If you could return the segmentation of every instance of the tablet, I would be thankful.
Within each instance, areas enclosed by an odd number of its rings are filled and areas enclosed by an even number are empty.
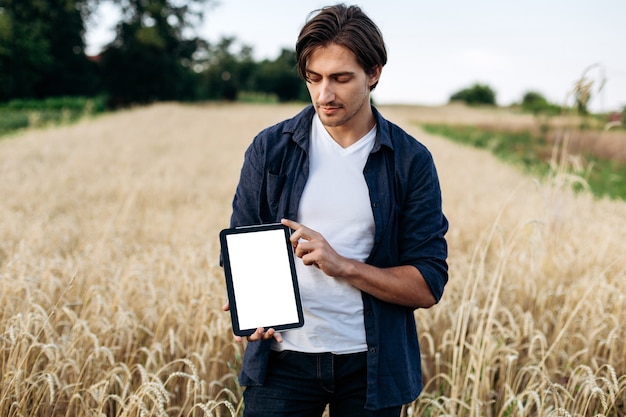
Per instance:
[[[269,224],[225,229],[220,232],[220,241],[233,330],[234,334],[240,336],[250,336],[258,327],[273,328],[278,331],[293,328],[302,327],[304,323],[302,308],[294,262],[293,248],[289,238],[291,229],[281,224]]]

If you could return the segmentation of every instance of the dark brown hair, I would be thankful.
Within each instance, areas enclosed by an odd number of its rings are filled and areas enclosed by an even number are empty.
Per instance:
[[[345,47],[354,53],[358,62],[367,74],[371,75],[377,66],[384,66],[387,61],[387,53],[381,32],[374,22],[357,6],[347,6],[343,4],[328,6],[313,12],[317,14],[306,22],[299,35],[296,45],[297,68],[300,77],[307,82],[306,69],[307,61],[313,52],[318,48],[333,43]],[[375,88],[377,83],[371,86],[371,90]]]

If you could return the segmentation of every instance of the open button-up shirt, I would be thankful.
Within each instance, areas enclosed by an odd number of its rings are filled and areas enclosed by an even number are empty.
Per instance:
[[[369,191],[375,226],[374,246],[366,262],[380,268],[411,264],[421,272],[438,302],[441,297],[448,278],[447,245],[444,236],[448,228],[448,222],[442,211],[441,191],[435,166],[430,152],[420,143],[397,126],[383,118],[377,109],[373,108],[377,126],[377,136],[363,172]],[[231,227],[279,222],[283,218],[296,219],[300,198],[308,177],[309,167],[308,150],[312,118],[316,110],[309,105],[297,115],[260,132],[246,151],[240,179],[233,202]],[[368,348],[366,409],[377,409],[405,404],[415,399],[423,389],[419,346],[413,308],[387,303],[363,292],[364,320]],[[247,343],[239,380],[241,385],[261,385],[264,381],[271,341]]]

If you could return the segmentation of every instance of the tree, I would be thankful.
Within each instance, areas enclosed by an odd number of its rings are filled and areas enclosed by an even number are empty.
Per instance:
[[[296,56],[293,50],[283,49],[276,60],[264,60],[258,63],[253,60],[252,53],[252,48],[246,45],[239,45],[239,51],[235,49],[237,42],[234,37],[224,37],[216,45],[209,45],[203,53],[204,58],[200,65],[202,68],[199,97],[206,99],[227,100],[237,100],[242,92],[253,93],[262,93],[274,96],[281,101],[308,100],[307,90],[304,83],[299,77],[296,70]]]
[[[85,28],[84,20],[88,17],[95,0],[0,0],[0,100],[7,100],[12,98],[31,97],[39,98],[54,95],[92,94],[95,89],[95,68],[87,59],[84,53],[85,44],[84,39]]]
[[[236,45],[236,39],[232,37],[224,37],[216,45],[207,45],[202,52],[203,59],[200,64],[202,68],[200,79],[198,97],[205,99],[234,101],[242,90],[251,91],[255,88],[251,85],[251,77],[257,70],[257,66],[252,57],[252,48],[246,45],[241,45],[238,52],[233,50]]]
[[[122,105],[132,103],[145,103],[157,100],[180,100],[193,98],[195,90],[193,69],[196,59],[196,53],[207,43],[196,36],[185,36],[202,18],[204,4],[211,0],[190,0],[186,2],[171,0],[112,0],[120,7],[122,18],[117,27],[117,35],[113,42],[106,47],[102,54],[102,64],[104,84],[113,105]]]
[[[259,64],[259,69],[255,76],[254,81],[257,91],[276,94],[280,101],[308,100],[308,94],[304,82],[297,73],[296,68],[296,54],[294,50],[283,49],[277,59],[273,61],[265,60]]]
[[[495,93],[488,85],[477,83],[470,87],[461,90],[455,93],[450,97],[449,101],[462,101],[470,105],[495,105],[496,103]]]

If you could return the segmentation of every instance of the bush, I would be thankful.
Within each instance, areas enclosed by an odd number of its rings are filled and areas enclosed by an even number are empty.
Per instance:
[[[20,112],[5,110],[0,110],[2,117],[0,117],[0,136],[11,132],[20,129],[25,128],[29,126],[29,117],[28,113],[24,112]]]
[[[85,97],[52,97],[41,100],[33,99],[18,99],[12,100],[6,103],[0,103],[0,136],[4,135],[23,128],[44,126],[48,124],[56,124],[76,121],[85,115],[100,113],[106,110],[105,105],[106,101],[104,97],[97,97],[93,98]]]
[[[105,110],[105,99],[101,97],[90,98],[88,97],[68,97],[62,96],[60,97],[50,97],[42,100],[36,99],[16,99],[12,100],[0,107],[16,111],[59,111],[64,110],[74,112],[78,112],[97,113]]]
[[[522,99],[522,103],[521,104],[522,110],[536,114],[540,113],[551,114],[557,114],[561,112],[561,107],[557,105],[551,103],[541,94],[534,91],[530,91],[525,93]]]
[[[487,85],[477,83],[470,87],[459,91],[453,94],[450,98],[450,102],[457,101],[462,101],[469,105],[496,105],[496,96],[494,91]]]

